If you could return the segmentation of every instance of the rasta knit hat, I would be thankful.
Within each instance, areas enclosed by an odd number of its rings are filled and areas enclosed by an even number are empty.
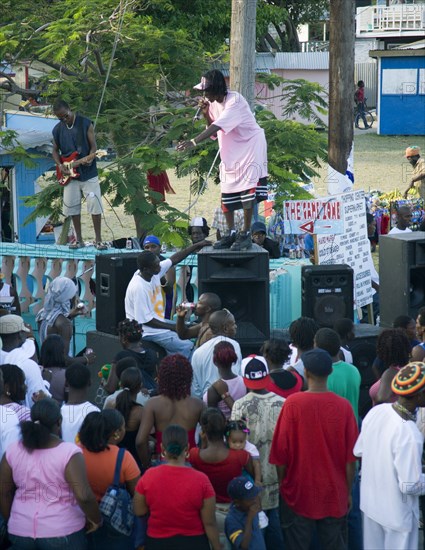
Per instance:
[[[425,363],[421,362],[411,362],[401,369],[400,370],[392,381],[391,388],[394,393],[401,396],[410,396],[419,392],[425,389]]]

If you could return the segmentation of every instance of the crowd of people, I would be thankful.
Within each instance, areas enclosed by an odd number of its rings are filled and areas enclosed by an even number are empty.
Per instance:
[[[110,360],[111,366],[102,387],[106,399],[96,405],[90,401],[92,351],[72,358],[72,319],[83,312],[76,300],[78,288],[74,280],[59,276],[49,285],[43,307],[37,315],[39,343],[20,315],[0,311],[0,460],[0,545],[18,550],[80,549],[85,550],[219,550],[228,549],[263,550],[412,550],[418,548],[419,497],[425,494],[425,474],[421,473],[425,427],[425,346],[425,311],[421,309],[416,320],[404,316],[379,334],[373,370],[376,381],[370,388],[364,388],[362,365],[354,365],[350,345],[356,328],[350,319],[339,319],[333,327],[319,327],[314,319],[302,316],[291,323],[288,333],[277,332],[254,354],[245,356],[239,343],[237,321],[216,293],[206,292],[194,303],[176,305],[176,265],[208,244],[209,227],[205,218],[195,218],[188,227],[192,245],[165,258],[161,254],[161,241],[153,234],[144,237],[135,272],[125,294],[125,317],[117,327],[121,349]],[[223,74],[216,70],[206,73],[196,88],[204,94],[199,104],[208,129],[177,146],[178,152],[191,149],[207,138],[218,136],[220,154],[221,206],[214,216],[215,250],[245,251],[258,244],[273,258],[281,256],[285,242],[275,243],[263,221],[253,221],[254,205],[267,197],[267,147],[264,135],[241,94],[227,90]],[[97,250],[106,249],[101,237],[102,204],[95,160],[96,143],[92,124],[61,100],[55,102],[54,159],[63,178],[71,175],[67,157],[77,150],[83,158],[77,185],[65,187],[64,206],[73,221],[76,236],[75,249],[84,246],[81,230],[81,195],[85,195],[93,223]],[[194,302],[191,266],[183,266],[183,299]],[[408,230],[409,213],[400,209],[397,231]],[[360,390],[370,390],[368,406],[359,410]],[[121,506],[112,519],[111,501],[122,497]],[[410,147],[410,162],[419,161],[419,149]],[[424,178],[412,180],[412,187]]]
[[[180,321],[180,334],[195,347],[186,354],[172,351],[161,359],[144,337],[144,324],[135,319],[123,319],[118,328],[122,349],[114,356],[104,389],[109,396],[100,409],[88,399],[92,379],[87,361],[65,359],[65,343],[61,334],[48,334],[38,353],[32,335],[20,316],[4,313],[0,317],[1,354],[0,377],[0,412],[3,418],[0,433],[0,513],[13,548],[203,549],[240,548],[254,549],[409,549],[418,548],[419,496],[425,493],[425,478],[421,466],[425,415],[417,412],[425,405],[425,365],[423,361],[423,310],[415,320],[403,315],[379,334],[373,370],[377,382],[370,387],[369,413],[359,416],[359,401],[363,375],[354,364],[349,347],[356,327],[350,319],[340,319],[333,328],[319,327],[314,319],[302,317],[293,321],[288,331],[274,334],[256,355],[243,356],[237,340],[237,327],[232,313],[222,309],[218,295],[201,295],[195,309],[201,319],[192,327]],[[136,520],[131,535],[118,532],[101,514],[102,501],[114,479],[118,456],[120,460],[119,481],[132,500]]]

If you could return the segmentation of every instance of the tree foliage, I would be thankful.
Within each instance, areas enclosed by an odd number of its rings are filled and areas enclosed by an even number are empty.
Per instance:
[[[113,205],[123,205],[126,212],[133,215],[138,235],[153,228],[178,246],[182,242],[186,217],[165,202],[157,203],[158,198],[147,186],[146,173],[149,169],[154,173],[175,169],[178,176],[192,174],[194,192],[200,192],[217,150],[217,144],[207,143],[185,155],[175,153],[175,145],[179,140],[198,134],[203,123],[193,121],[195,99],[186,94],[212,61],[223,60],[228,53],[226,39],[230,34],[230,8],[228,0],[63,0],[41,0],[36,7],[27,0],[16,4],[10,0],[3,0],[5,15],[0,28],[0,58],[12,63],[17,60],[42,61],[49,69],[36,85],[45,102],[61,96],[76,110],[95,120],[98,147],[112,146],[117,153],[117,161],[102,173],[102,185]],[[304,126],[289,120],[294,111],[304,110],[303,117],[315,121],[306,114],[312,102],[323,108],[319,91],[301,81],[286,88],[289,99],[287,120],[279,121],[270,113],[259,113],[259,122],[265,129],[268,142],[271,178],[283,194],[299,194],[300,190],[297,184],[314,174],[314,167],[326,154],[323,137],[310,125]],[[284,13],[283,3],[264,2],[259,4],[259,24],[272,16],[278,20],[278,12]],[[42,190],[38,197],[36,215],[42,212],[59,197],[60,188],[56,185],[55,196],[51,189]],[[23,92],[10,77],[1,87],[8,92]],[[218,173],[217,167],[210,176],[213,181],[217,181]],[[272,87],[279,84],[271,78],[265,84]],[[288,5],[285,9],[288,14],[294,8]],[[263,8],[268,11],[263,19]]]
[[[298,27],[305,23],[310,23],[323,20],[329,7],[329,0],[263,0],[258,4],[257,21],[257,47],[258,51],[291,51],[295,52],[300,51],[300,45],[298,37]]]

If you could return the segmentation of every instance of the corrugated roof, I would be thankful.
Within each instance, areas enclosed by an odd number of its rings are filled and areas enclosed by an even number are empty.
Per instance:
[[[255,72],[256,74],[261,73],[271,74],[270,73],[270,69],[260,68],[256,67]],[[225,78],[230,76],[230,72],[229,68],[220,68],[221,71]]]
[[[329,52],[279,52],[275,54],[275,62],[274,69],[289,69],[320,70],[329,70]]]
[[[265,73],[269,74],[273,69],[286,69],[325,70],[329,70],[329,52],[280,52],[275,54],[269,53],[256,53],[256,73]],[[222,63],[217,62],[213,66],[221,71],[225,77],[229,77],[229,63]]]
[[[12,129],[17,133],[16,141],[14,145],[21,145],[25,149],[35,149],[40,152],[51,153],[53,149],[51,132],[44,131]],[[6,148],[0,146],[0,155],[10,154],[10,149]],[[0,131],[6,131],[9,129],[5,127],[0,127]]]

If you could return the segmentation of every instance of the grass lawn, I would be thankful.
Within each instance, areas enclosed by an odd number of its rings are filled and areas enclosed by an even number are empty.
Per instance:
[[[379,136],[371,130],[364,132],[356,132],[354,139],[354,162],[355,188],[365,190],[378,189],[385,192],[398,188],[402,191],[406,188],[411,168],[404,157],[405,148],[410,145],[418,145],[425,155],[425,138],[416,136]],[[177,179],[171,171],[169,177],[177,195],[168,195],[167,199],[172,206],[182,211],[188,209],[190,205],[189,217],[202,216],[211,222],[214,208],[219,204],[220,196],[219,187],[210,182],[204,194],[199,197],[195,204],[196,197],[190,195],[190,178]],[[122,208],[117,208],[114,212],[104,200],[105,216],[103,223],[103,239],[109,241],[117,238],[130,236],[135,234],[133,217],[125,215]],[[327,194],[326,178],[327,174],[327,168],[323,167],[318,178],[315,178],[314,183],[317,195],[323,196]],[[83,218],[84,239],[88,240],[93,239],[93,233],[91,221],[84,213]]]

